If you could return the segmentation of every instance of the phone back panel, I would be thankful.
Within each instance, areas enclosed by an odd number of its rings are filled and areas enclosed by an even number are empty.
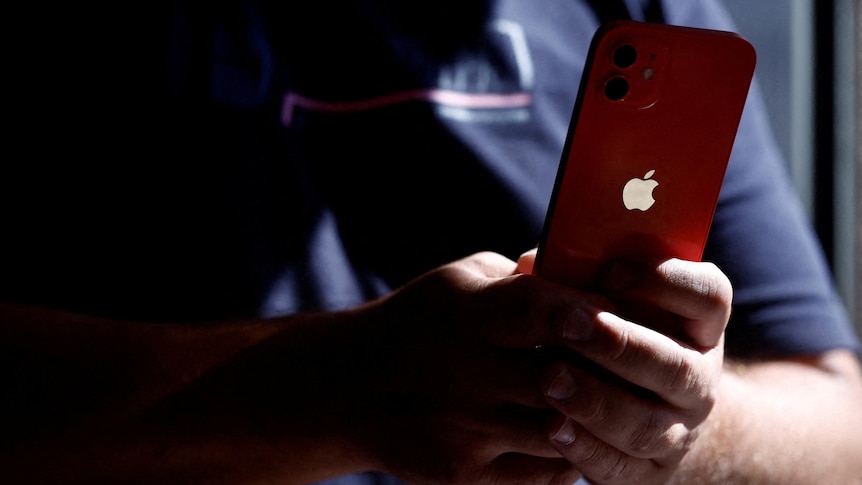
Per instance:
[[[732,33],[620,20],[603,26],[593,39],[569,130],[533,273],[570,286],[587,289],[594,287],[596,276],[611,260],[641,256],[664,258],[672,257],[700,261],[755,66],[755,50],[744,38]]]

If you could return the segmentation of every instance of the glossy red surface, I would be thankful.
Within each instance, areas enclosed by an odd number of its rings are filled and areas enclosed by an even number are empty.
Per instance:
[[[597,273],[613,259],[646,256],[700,261],[755,66],[755,51],[747,41],[734,33],[625,21],[605,25],[594,38],[572,119],[534,270],[536,274],[573,287],[591,288]],[[627,209],[622,201],[623,186],[633,178],[648,178],[658,183],[653,192],[655,203],[647,210]],[[624,45],[633,46],[638,54],[632,65],[620,68],[613,55]],[[609,80],[620,78],[611,89],[613,97],[618,97],[620,85],[628,86],[625,97],[610,100],[605,90]]]

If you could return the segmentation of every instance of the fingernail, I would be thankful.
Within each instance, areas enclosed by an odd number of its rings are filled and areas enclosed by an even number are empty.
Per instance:
[[[570,420],[566,419],[563,424],[553,437],[552,439],[557,442],[562,444],[567,445],[571,443],[575,440],[575,434],[574,427]]]
[[[613,292],[617,292],[625,290],[634,284],[636,276],[632,269],[626,265],[621,263],[615,263],[606,274],[602,284],[607,291]]]
[[[578,341],[587,340],[592,334],[594,326],[592,317],[585,311],[581,308],[577,308],[568,314],[562,325],[562,337],[569,340]]]
[[[574,379],[570,372],[566,368],[557,375],[551,383],[546,394],[549,397],[556,400],[563,401],[571,398],[575,394],[576,388]]]

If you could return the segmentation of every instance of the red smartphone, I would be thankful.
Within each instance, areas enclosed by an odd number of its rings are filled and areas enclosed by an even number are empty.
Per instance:
[[[562,156],[534,267],[534,274],[576,288],[595,289],[600,271],[613,260],[637,257],[674,258],[700,261],[754,71],[756,55],[752,45],[736,33],[631,21],[616,21],[601,26],[592,41]]]

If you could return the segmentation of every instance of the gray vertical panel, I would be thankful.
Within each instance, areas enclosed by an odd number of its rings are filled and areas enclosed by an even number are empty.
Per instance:
[[[853,315],[858,335],[862,335],[862,284],[862,7],[857,4],[855,6],[855,57],[856,65],[854,70],[856,75],[855,124],[856,163],[855,184],[855,233],[856,237],[855,254],[855,278],[854,299],[856,303]]]
[[[835,0],[834,22],[835,32],[834,114],[834,190],[834,272],[839,291],[849,311],[854,314],[854,271],[855,183],[855,142],[854,138],[855,110],[854,27],[855,23],[854,4],[857,0]]]
[[[789,160],[791,176],[799,196],[808,212],[809,216],[813,217],[814,203],[814,75],[814,0],[791,0],[791,22],[790,95],[789,99],[790,107],[791,129],[790,156]]]

